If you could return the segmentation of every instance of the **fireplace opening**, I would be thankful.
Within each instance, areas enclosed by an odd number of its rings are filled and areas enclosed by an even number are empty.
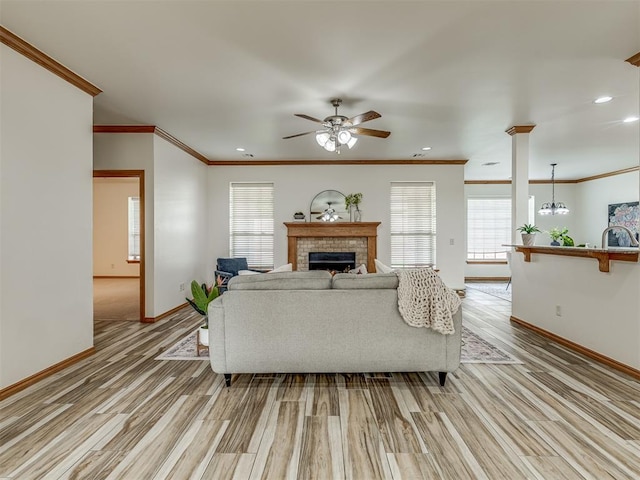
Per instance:
[[[356,267],[356,252],[309,252],[309,270],[325,270],[341,272],[347,272]]]

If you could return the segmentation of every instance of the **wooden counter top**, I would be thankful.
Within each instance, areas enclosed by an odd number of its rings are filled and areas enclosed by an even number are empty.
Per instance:
[[[536,245],[532,246],[518,245],[502,245],[512,247],[517,251],[524,254],[525,262],[530,262],[532,253],[539,254],[555,255],[576,257],[593,258],[597,259],[599,264],[599,270],[602,272],[609,272],[609,268],[610,260],[624,261],[629,262],[637,262],[639,257],[639,252],[638,248],[631,248],[627,249],[621,248],[602,249],[596,248],[575,247],[553,246],[546,246]]]

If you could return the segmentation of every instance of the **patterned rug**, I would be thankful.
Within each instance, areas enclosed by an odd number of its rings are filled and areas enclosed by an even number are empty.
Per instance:
[[[196,336],[199,331],[196,330],[185,337],[154,359],[159,360],[209,360],[208,348],[204,348],[200,350],[200,356],[197,355],[196,342]]]
[[[463,326],[462,337],[462,342],[461,363],[478,363],[509,364],[522,363],[467,328]],[[196,332],[191,333],[168,349],[156,358],[156,360],[209,360],[208,349],[202,349],[199,357],[196,353]]]
[[[465,284],[466,287],[472,289],[477,290],[482,292],[502,299],[511,302],[512,298],[511,286],[506,288],[507,284],[497,284],[493,283],[485,284],[477,282],[479,283],[469,283]]]
[[[467,328],[463,326],[462,335],[462,340],[461,363],[480,363],[503,364],[521,364],[522,362],[514,358],[507,353]]]

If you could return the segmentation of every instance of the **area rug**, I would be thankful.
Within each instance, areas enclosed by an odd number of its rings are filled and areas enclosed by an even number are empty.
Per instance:
[[[507,289],[505,284],[494,284],[472,283],[471,284],[467,283],[465,286],[470,289],[477,290],[482,292],[502,299],[511,302],[512,300],[511,285]]]
[[[462,342],[461,363],[478,363],[509,364],[522,363],[467,328],[463,326],[462,335]],[[187,336],[172,346],[156,358],[156,360],[209,360],[208,349],[201,349],[201,354],[197,357],[196,350],[196,332],[191,333]]]
[[[199,332],[196,330],[185,337],[169,348],[156,358],[156,360],[209,360],[208,348],[202,348],[200,351],[200,356],[197,355],[196,348],[196,336]]]
[[[462,328],[462,340],[461,363],[480,363],[503,364],[521,364],[522,362],[514,358],[504,351],[489,342],[464,326]]]

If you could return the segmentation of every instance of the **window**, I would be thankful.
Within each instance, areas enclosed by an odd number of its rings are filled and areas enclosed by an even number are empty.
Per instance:
[[[230,257],[246,257],[250,268],[261,269],[273,269],[274,231],[274,190],[273,183],[230,183]]]
[[[390,226],[391,234],[391,267],[396,268],[415,268],[435,265],[436,243],[436,197],[435,184],[431,182],[391,182],[391,193],[390,198],[391,220]]]
[[[132,261],[140,261],[140,197],[128,197],[128,256],[127,260]]]
[[[511,197],[468,197],[467,202],[467,260],[484,261],[507,261],[506,253],[507,248],[502,245],[511,243]]]

